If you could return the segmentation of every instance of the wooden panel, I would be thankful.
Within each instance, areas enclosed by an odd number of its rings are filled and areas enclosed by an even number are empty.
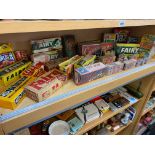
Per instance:
[[[47,21],[44,20],[40,21],[1,21],[0,24],[0,32],[1,34],[8,33],[15,33],[28,32],[32,32],[49,31],[55,31],[68,30],[85,29],[104,28],[119,27],[120,25],[120,20],[73,20],[55,21]],[[155,25],[155,20],[124,20],[125,22],[123,26],[136,26],[151,25]]]

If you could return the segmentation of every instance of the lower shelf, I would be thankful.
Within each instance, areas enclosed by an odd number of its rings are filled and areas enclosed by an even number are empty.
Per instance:
[[[122,131],[132,123],[132,122],[131,120],[128,124],[121,127],[117,130],[113,132],[108,133],[111,135],[116,135],[120,132]]]
[[[134,104],[130,104],[130,103],[126,105],[121,108],[120,108],[116,111],[115,112],[109,111],[104,114],[102,115],[104,116],[99,117],[99,118],[94,120],[90,122],[85,124],[76,134],[79,135],[81,135],[92,129],[98,125],[109,119],[119,113],[123,111],[129,107],[133,105]]]

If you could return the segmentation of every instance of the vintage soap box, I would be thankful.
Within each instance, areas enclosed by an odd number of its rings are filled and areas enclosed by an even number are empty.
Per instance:
[[[65,61],[59,64],[59,69],[68,77],[66,78],[71,78],[71,77],[73,73],[74,68],[74,64],[78,62],[81,58],[81,56],[77,55],[73,57],[68,60]]]
[[[56,90],[63,86],[63,85],[66,81],[67,80],[66,76],[62,74],[62,72],[57,69],[53,69],[53,70],[45,74],[44,74],[38,78],[33,82],[28,85],[25,89],[25,90],[27,97],[28,97],[38,102],[44,100],[54,93]]]
[[[19,79],[20,75],[20,73],[30,66],[31,64],[31,62],[25,61],[22,61],[18,62],[12,65],[0,70],[0,86],[6,85],[4,86],[6,86],[15,81]]]
[[[12,109],[12,110],[16,108],[17,106],[22,100],[25,96],[25,94],[24,87],[28,84],[34,80],[34,78],[30,77],[21,77],[18,81],[13,84],[3,91],[0,95],[0,107],[11,109]]]
[[[104,76],[106,73],[106,67],[103,63],[99,62],[100,63],[96,63],[88,66],[82,67],[75,69],[74,78],[75,85],[76,83],[77,85],[85,83],[93,80]]]
[[[35,40],[31,41],[32,48],[32,52],[34,53],[45,52],[50,51],[54,49],[62,49],[62,41],[60,37],[56,37],[58,38],[52,38],[39,40]]]

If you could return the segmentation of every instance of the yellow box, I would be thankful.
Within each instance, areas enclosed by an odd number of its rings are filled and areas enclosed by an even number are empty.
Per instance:
[[[0,95],[0,107],[6,108],[8,109],[12,109],[12,110],[16,108],[19,103],[23,100],[26,95],[25,94],[24,87],[34,80],[36,78],[32,77],[23,77],[21,78],[2,92]]]
[[[13,82],[19,79],[20,77],[20,73],[32,64],[31,63],[29,60],[29,62],[25,61],[21,61],[19,62],[18,62],[5,68],[0,70],[0,86],[7,86]]]

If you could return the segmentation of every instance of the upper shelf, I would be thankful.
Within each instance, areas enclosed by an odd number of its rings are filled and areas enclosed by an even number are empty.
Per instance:
[[[71,30],[89,29],[102,28],[124,27],[133,26],[138,26],[155,25],[155,20],[56,20],[33,20],[29,21],[15,20],[12,20],[8,21],[0,21],[0,32],[1,34],[10,33],[19,33],[32,32],[51,31]]]
[[[0,121],[2,126],[5,133],[8,133],[27,126],[50,117],[74,107],[74,108],[82,104],[96,96],[101,95],[106,92],[113,89],[131,82],[137,79],[142,78],[148,75],[155,73],[155,63],[154,61],[145,65],[138,67],[125,71],[110,76],[106,76],[97,80],[90,82],[80,86],[76,86],[73,82],[72,80],[71,80],[60,89],[56,92],[50,97],[44,101],[38,103],[34,103],[33,101],[28,98],[25,98],[20,105],[17,110],[12,111],[6,110],[2,112],[4,114],[0,117]]]

